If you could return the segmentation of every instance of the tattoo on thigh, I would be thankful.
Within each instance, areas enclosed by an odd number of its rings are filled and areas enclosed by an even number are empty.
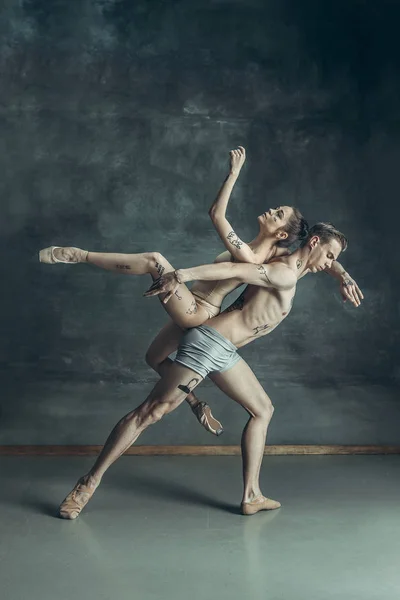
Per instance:
[[[233,246],[239,249],[240,249],[243,244],[243,243],[233,230],[228,234],[227,239]]]
[[[125,265],[117,264],[116,267],[117,269],[126,270],[131,270],[131,266],[127,265]]]
[[[199,378],[192,378],[187,384],[187,385],[182,384],[178,385],[178,389],[179,389],[188,394],[194,389],[200,380]]]
[[[197,306],[196,301],[192,301],[191,305],[186,312],[186,314],[196,314],[198,310]]]
[[[262,265],[261,265],[257,267],[257,270],[261,273],[259,274],[263,275],[267,282],[268,283],[270,283],[270,281],[268,277],[267,273],[264,266]]]
[[[244,305],[245,301],[244,296],[247,289],[247,287],[240,295],[230,306],[226,308],[224,312],[230,312],[236,310],[243,310]]]
[[[253,328],[254,335],[256,335],[262,331],[264,331],[270,328],[269,324],[265,324],[265,325],[254,327],[256,328]]]
[[[160,277],[162,276],[165,270],[165,267],[160,264],[157,262],[156,261],[155,265],[158,273]]]

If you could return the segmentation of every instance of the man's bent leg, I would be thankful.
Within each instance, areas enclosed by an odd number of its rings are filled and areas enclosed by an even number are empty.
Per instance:
[[[75,519],[90,499],[100,483],[102,477],[108,468],[134,443],[142,432],[150,425],[158,421],[165,415],[179,406],[187,395],[186,388],[193,389],[203,380],[200,375],[182,365],[174,364],[167,373],[156,385],[145,402],[129,413],[119,421],[110,434],[99,456],[88,473],[79,480],[71,492],[62,503],[59,510],[60,516],[67,519]]]
[[[208,375],[218,387],[231,398],[243,406],[251,416],[243,431],[241,443],[242,452],[244,488],[242,502],[242,513],[247,514],[253,514],[260,510],[280,508],[280,503],[263,496],[259,484],[259,476],[265,445],[268,426],[273,414],[273,407],[271,401],[252,371],[244,360],[240,360],[234,367],[225,372]]]
[[[146,354],[146,360],[147,364],[162,376],[171,368],[173,362],[168,356],[178,349],[182,336],[182,329],[170,321],[163,328],[152,342]],[[223,429],[222,425],[212,414],[210,406],[205,402],[200,400],[191,392],[186,399],[198,421],[209,432],[217,436],[223,433]]]

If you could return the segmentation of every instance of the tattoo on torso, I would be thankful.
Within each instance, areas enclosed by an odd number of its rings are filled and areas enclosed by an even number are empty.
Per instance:
[[[262,331],[264,331],[270,328],[270,326],[269,324],[265,324],[265,325],[255,327],[254,329],[253,327],[253,335],[256,335]]]
[[[226,308],[224,312],[230,312],[236,310],[243,310],[245,300],[244,297],[247,287],[240,295],[230,306]]]
[[[240,249],[243,244],[243,243],[233,230],[228,234],[227,239],[230,243],[238,249]]]
[[[297,269],[300,269],[303,263],[303,261],[299,259],[296,262]]]

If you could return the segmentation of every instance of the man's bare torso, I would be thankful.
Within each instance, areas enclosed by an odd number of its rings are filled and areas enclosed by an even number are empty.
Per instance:
[[[253,285],[249,285],[233,304],[220,314],[204,323],[215,329],[239,348],[260,337],[268,334],[280,324],[283,319],[287,317],[292,307],[296,287],[284,291],[271,288],[263,288]]]

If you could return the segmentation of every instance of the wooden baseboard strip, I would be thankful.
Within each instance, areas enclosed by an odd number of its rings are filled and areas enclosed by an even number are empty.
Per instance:
[[[362,446],[352,445],[270,445],[265,447],[264,455],[375,455],[400,454],[400,446],[390,445],[366,445]],[[135,445],[128,449],[125,455],[144,456],[158,456],[162,455],[175,456],[235,456],[240,455],[240,446],[235,445],[201,446],[180,445],[176,446],[148,445]],[[0,450],[0,456],[97,456],[101,450],[102,446],[98,445],[1,445]]]

